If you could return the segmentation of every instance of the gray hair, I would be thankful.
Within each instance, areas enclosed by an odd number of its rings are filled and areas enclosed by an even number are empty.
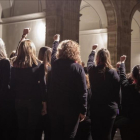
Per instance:
[[[1,38],[0,39],[0,61],[2,59],[6,59],[7,57],[6,49],[5,48],[5,44]]]

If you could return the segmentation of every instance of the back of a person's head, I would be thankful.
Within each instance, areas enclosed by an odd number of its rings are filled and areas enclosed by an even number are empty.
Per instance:
[[[74,61],[80,64],[81,64],[80,48],[79,44],[74,41],[70,40],[65,40],[61,42],[58,47],[57,54],[57,58],[60,59],[69,59]]]
[[[133,69],[132,72],[132,76],[136,84],[136,87],[139,92],[140,92],[140,65],[136,65]]]
[[[50,64],[51,62],[51,57],[52,49],[50,47],[44,46],[46,47],[41,47],[39,51],[38,59],[44,62],[45,64],[48,63]]]
[[[113,66],[111,65],[110,52],[106,49],[103,48],[99,50],[96,57],[96,64],[99,65],[104,65],[106,68],[113,69]]]
[[[3,59],[7,58],[6,49],[5,50],[5,45],[2,39],[0,37],[0,60]]]
[[[24,40],[24,42],[23,40],[19,46],[18,50],[17,51],[17,55],[16,59],[13,64],[14,67],[19,67],[23,68],[32,67],[33,64],[37,65],[38,64],[36,56],[36,50],[35,46],[33,42],[29,40]]]

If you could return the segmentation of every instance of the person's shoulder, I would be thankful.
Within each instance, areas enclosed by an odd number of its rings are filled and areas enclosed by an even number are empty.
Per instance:
[[[112,79],[118,79],[119,82],[120,78],[119,74],[118,74],[116,69],[109,69],[109,73],[111,76],[112,77],[114,78]]]
[[[76,63],[72,63],[71,66],[76,68],[80,68],[79,69],[83,68],[80,64]]]
[[[7,59],[3,59],[1,60],[0,61],[2,65],[8,65],[9,66],[10,65],[10,61]]]
[[[9,61],[9,59],[1,59],[0,61],[3,62],[8,63]]]
[[[71,66],[71,67],[73,70],[79,72],[77,73],[81,73],[85,71],[84,70],[82,66],[80,64],[76,63],[72,63]]]
[[[117,70],[114,68],[110,69],[107,71],[112,74],[117,74]]]

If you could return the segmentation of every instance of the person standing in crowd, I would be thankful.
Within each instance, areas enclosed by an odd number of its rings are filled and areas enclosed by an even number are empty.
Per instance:
[[[84,120],[86,116],[87,106],[87,90],[85,74],[83,69],[81,65],[80,50],[79,45],[75,42],[71,40],[68,40],[62,41],[59,45],[60,35],[55,35],[54,38],[51,63],[52,68],[51,71],[51,83],[49,88],[47,104],[48,112],[50,120],[51,126],[51,140],[57,140],[55,139],[64,140],[73,140],[76,134],[76,133],[80,119],[82,121]]]
[[[0,139],[6,140],[5,139],[6,135],[7,131],[6,132],[7,128],[7,120],[8,118],[7,113],[8,115],[7,111],[8,111],[6,107],[7,107],[7,101],[9,89],[8,87],[10,78],[10,63],[8,59],[7,60],[6,48],[5,50],[5,45],[2,39],[0,37]]]
[[[87,89],[87,112],[85,120],[79,123],[78,129],[76,135],[75,140],[92,140],[91,135],[91,126],[90,111],[90,102],[92,93],[91,92],[90,86],[89,79],[88,75],[86,75],[86,79]]]
[[[13,66],[11,69],[11,90],[14,95],[15,95],[15,105],[18,122],[18,128],[19,130],[17,140],[35,140],[36,138],[37,127],[39,122],[39,120],[41,113],[41,108],[43,103],[43,108],[42,113],[46,114],[46,89],[44,79],[44,66],[36,57],[36,49],[34,43],[28,39],[22,39],[17,49],[17,56],[14,62],[13,61]],[[29,32],[29,30],[28,29],[24,29],[22,38],[26,36]]]
[[[91,114],[91,131],[93,140],[111,140],[111,133],[114,121],[118,112],[118,105],[120,101],[120,97],[119,93],[120,89],[120,80],[119,76],[116,71],[111,64],[110,55],[109,51],[106,49],[100,49],[97,54],[96,61],[96,65],[94,61],[96,49],[98,46],[99,45],[95,45],[92,47],[92,51],[89,57],[87,65],[88,69],[90,84],[92,93],[90,110]]]
[[[125,66],[126,56],[124,55],[120,57],[121,64],[120,67],[120,75],[121,85],[122,89],[126,92],[122,92],[122,94],[125,100],[125,112],[122,113],[123,117],[127,119],[127,123],[124,124],[126,125],[120,128],[123,140],[139,140],[140,138],[139,132],[140,128],[140,65],[136,65],[133,69],[132,72],[133,84],[132,82],[131,84],[132,78],[130,82],[126,76],[125,71]]]
[[[49,47],[41,47],[39,51],[38,59],[42,61],[44,65],[45,75],[45,79],[46,87],[48,87],[48,74],[50,73],[51,69],[51,57],[52,49]],[[48,116],[48,114],[42,114],[41,118],[40,119],[39,134],[39,139],[37,140],[42,140],[42,134],[44,130],[44,140],[50,140],[50,124]]]

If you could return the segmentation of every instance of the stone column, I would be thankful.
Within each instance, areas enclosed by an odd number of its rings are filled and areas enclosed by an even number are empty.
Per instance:
[[[114,67],[116,67],[117,57],[117,25],[115,24],[116,25],[109,26],[108,29],[108,50],[110,51],[111,57],[111,62]]]
[[[53,38],[52,40],[53,35],[57,33],[61,35],[61,40],[67,39],[71,39],[77,41],[79,41],[79,12],[81,1],[82,0],[46,0],[46,45],[51,46],[53,42]]]
[[[80,12],[79,14],[80,8],[81,0],[66,0],[64,4],[64,8],[63,21],[63,39],[71,39],[75,41],[79,42],[79,26]]]
[[[119,17],[120,23],[118,23],[118,31],[117,29],[118,35],[118,44],[119,44],[117,49],[118,51],[118,60],[119,60],[121,55],[127,55],[126,66],[126,72],[130,72],[131,70],[131,21],[130,17],[132,10],[134,7],[134,6],[137,2],[134,0],[135,1],[129,0],[124,0],[120,1],[117,1],[118,7],[119,7],[117,12],[119,12],[120,13],[118,19]],[[120,5],[122,6],[119,6]]]
[[[46,45],[51,47],[53,42],[53,36],[57,33],[61,35],[61,38],[63,38],[63,0],[59,1],[61,0],[46,0],[46,43],[45,43]]]
[[[110,1],[112,0],[102,0],[102,2],[105,8],[107,16],[108,22],[108,28],[107,26],[108,32],[108,49],[110,52],[112,64],[115,68],[117,60],[117,20],[116,11],[112,2]]]

